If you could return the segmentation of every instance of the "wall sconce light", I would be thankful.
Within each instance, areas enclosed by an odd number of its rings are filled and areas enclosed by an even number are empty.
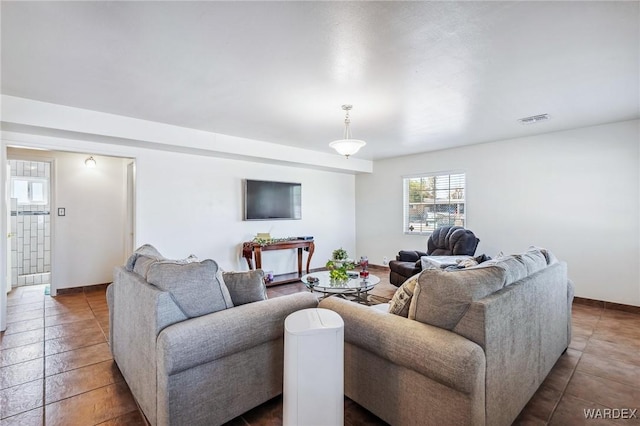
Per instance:
[[[92,157],[94,156],[91,156],[85,160],[85,166],[88,168],[95,168],[96,166],[96,160]]]

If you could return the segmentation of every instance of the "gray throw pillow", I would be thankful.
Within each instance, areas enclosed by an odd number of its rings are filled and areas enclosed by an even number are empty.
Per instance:
[[[145,244],[137,249],[128,259],[125,265],[125,269],[135,273],[146,279],[149,268],[153,263],[157,262],[166,261],[174,263],[190,263],[198,261],[197,257],[193,254],[184,259],[178,260],[170,260],[161,255],[156,248],[149,244]]]
[[[153,285],[164,291],[170,292],[175,302],[185,315],[190,318],[204,315],[226,309],[234,306],[226,286],[221,278],[222,274],[216,262],[208,259],[201,262],[188,263],[167,261],[159,261],[151,264],[147,274],[147,281]]]
[[[514,255],[517,259],[521,261],[525,266],[527,271],[527,276],[535,273],[547,267],[547,258],[541,250],[537,248],[529,248],[525,253],[518,255]]]
[[[137,274],[146,279],[150,266],[154,263],[165,260],[164,258],[160,258],[153,256],[142,255],[138,255],[134,262],[132,271]]]
[[[150,244],[144,244],[135,250],[132,254],[127,260],[125,264],[125,270],[140,273],[135,271],[135,265],[139,257],[144,256],[151,258],[154,258],[158,260],[164,259],[164,258],[155,247]],[[143,276],[145,275],[139,274]]]
[[[223,272],[223,276],[224,282],[228,289],[234,306],[250,303],[263,300],[267,300],[267,293],[263,270],[259,269],[245,272]]]

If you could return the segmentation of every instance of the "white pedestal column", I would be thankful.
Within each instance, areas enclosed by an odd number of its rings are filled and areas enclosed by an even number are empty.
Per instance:
[[[308,426],[341,426],[344,422],[344,391],[343,387],[344,359],[343,351],[344,345],[344,322],[338,314],[330,310],[319,308],[300,310],[289,315],[285,320],[284,359],[283,426],[303,425]]]

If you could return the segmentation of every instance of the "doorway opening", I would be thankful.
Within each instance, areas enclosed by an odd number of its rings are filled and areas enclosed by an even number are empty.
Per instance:
[[[8,261],[10,265],[9,275],[11,288],[32,285],[51,284],[51,161],[30,161],[14,159],[8,159],[9,178],[10,220],[10,255]]]

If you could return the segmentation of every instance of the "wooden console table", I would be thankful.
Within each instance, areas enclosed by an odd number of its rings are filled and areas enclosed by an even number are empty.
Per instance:
[[[265,245],[261,245],[254,242],[243,242],[242,256],[246,259],[249,269],[254,269],[252,260],[255,255],[255,269],[262,269],[262,251],[276,250],[297,249],[297,256],[298,264],[297,273],[282,274],[275,276],[273,280],[266,285],[270,286],[298,281],[302,275],[302,254],[303,250],[308,252],[306,267],[306,273],[309,274],[310,263],[315,247],[313,240],[304,240],[298,239],[273,243]]]

